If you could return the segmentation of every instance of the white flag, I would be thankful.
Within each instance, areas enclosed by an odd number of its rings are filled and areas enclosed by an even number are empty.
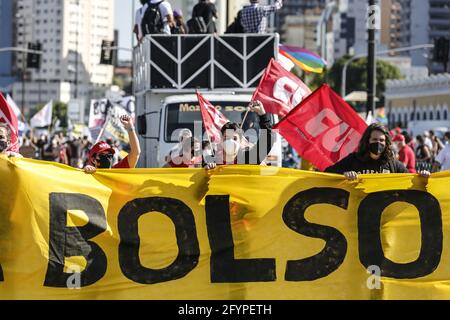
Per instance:
[[[19,108],[9,94],[8,94],[6,98],[7,102],[12,109],[15,114],[19,120],[21,113],[21,112]]]
[[[288,71],[291,71],[295,66],[294,62],[293,62],[289,59],[283,55],[279,53],[277,61],[282,67]]]
[[[51,101],[41,109],[38,113],[34,115],[30,122],[31,127],[35,128],[36,127],[44,127],[49,126],[52,122],[52,117],[53,101]]]

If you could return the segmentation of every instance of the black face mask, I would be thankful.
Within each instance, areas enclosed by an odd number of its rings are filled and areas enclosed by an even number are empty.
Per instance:
[[[98,166],[98,168],[103,169],[110,169],[112,166],[113,159],[113,155],[111,154],[101,154],[97,157],[100,158],[97,160]]]
[[[385,145],[378,142],[376,143],[372,143],[369,145],[369,149],[371,153],[375,155],[379,155],[383,153],[385,151],[386,147]]]
[[[7,142],[2,140],[1,142],[0,140],[0,152],[2,152],[6,150],[8,146]]]

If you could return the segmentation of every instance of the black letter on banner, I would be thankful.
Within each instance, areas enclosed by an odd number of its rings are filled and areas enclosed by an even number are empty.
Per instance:
[[[325,277],[338,269],[343,262],[347,251],[347,242],[343,234],[336,229],[331,227],[310,223],[305,219],[305,212],[308,207],[317,204],[330,204],[347,210],[350,193],[344,190],[332,188],[313,188],[308,190],[301,192],[294,196],[286,205],[283,212],[283,220],[288,227],[300,234],[310,237],[322,239],[326,241],[325,247],[321,252],[314,256],[294,261],[288,261],[285,276],[285,281],[310,281]]]
[[[261,282],[276,281],[276,270],[275,259],[235,259],[234,254],[234,245],[231,227],[229,204],[229,196],[206,196],[206,217],[208,236],[212,252],[211,257],[211,283]]]
[[[85,270],[80,273],[80,283],[81,287],[87,286],[96,282],[104,276],[107,268],[107,259],[105,254],[101,248],[95,243],[88,240],[106,231],[107,226],[105,213],[100,203],[94,198],[82,194],[50,193],[50,225],[49,248],[49,261],[44,286],[53,287],[68,287],[68,278],[74,275],[71,273],[64,273],[65,257],[82,256],[88,261]],[[67,227],[67,212],[70,210],[79,210],[84,212],[89,218],[89,223],[81,227]]]
[[[143,284],[154,284],[178,279],[185,276],[196,267],[199,261],[200,252],[198,240],[196,232],[196,225],[192,210],[179,200],[170,198],[158,197],[149,197],[151,198],[136,199],[126,204],[119,213],[118,222],[119,232],[121,240],[119,247],[119,265],[124,275],[132,281]],[[152,269],[142,266],[139,256],[140,238],[139,239],[138,220],[142,215],[153,212],[159,212],[165,214],[171,219],[175,226],[176,237],[179,250],[176,260],[168,267],[161,269]]]
[[[409,279],[421,277],[431,274],[438,266],[441,258],[443,243],[443,235],[440,204],[437,199],[430,194],[426,192],[414,190],[395,190],[391,191],[383,191],[370,194],[361,202],[358,213],[359,253],[361,263],[367,268],[372,265],[380,266],[382,276],[400,279]],[[393,262],[385,257],[382,247],[380,232],[381,217],[383,212],[386,207],[395,202],[404,202],[412,204],[418,209],[421,226],[421,247],[420,254],[417,260],[413,262],[402,264]]]

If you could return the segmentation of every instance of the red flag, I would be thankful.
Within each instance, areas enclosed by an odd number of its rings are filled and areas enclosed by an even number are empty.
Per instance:
[[[212,143],[220,143],[221,139],[221,129],[226,123],[231,122],[219,111],[207,100],[199,93],[197,91],[197,95],[202,115],[204,125],[207,133]]]
[[[311,90],[298,78],[290,72],[285,69],[277,62],[272,58],[259,85],[253,96],[252,100],[260,100],[264,105],[266,112],[276,114],[283,116],[287,114],[305,98],[311,94]]]
[[[18,130],[18,120],[13,110],[9,105],[3,95],[0,92],[0,122],[8,124],[11,130],[11,144],[7,150],[8,151],[17,152],[19,151]]]
[[[323,85],[296,107],[273,128],[278,129],[280,133],[295,149],[299,154],[322,171],[340,160],[357,149],[361,138],[367,127],[366,123],[357,114],[345,101],[330,88],[326,85]]]

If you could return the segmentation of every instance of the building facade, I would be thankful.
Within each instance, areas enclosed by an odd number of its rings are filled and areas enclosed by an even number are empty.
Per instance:
[[[1,32],[0,43],[0,48],[6,48],[14,46],[14,24],[15,0],[0,0],[0,28]],[[15,80],[15,74],[13,66],[14,56],[12,50],[7,52],[0,52],[0,91],[9,93],[12,89],[12,85]]]
[[[450,74],[446,73],[431,76],[418,79],[406,80],[390,80],[386,82],[385,100],[390,126],[399,126],[403,128],[407,128],[415,134],[419,134],[426,130],[441,127],[445,127],[450,129],[450,115],[449,111],[450,101]]]
[[[24,47],[30,42],[40,42],[43,52],[40,70],[27,70],[27,79],[23,95],[21,83],[16,83],[13,88],[13,92],[16,102],[20,102],[24,96],[24,106],[29,107],[46,102],[51,99],[66,102],[71,99],[84,100],[86,101],[104,91],[111,85],[113,77],[113,66],[99,65],[102,40],[114,40],[114,0],[99,0],[95,1],[83,0],[17,0],[16,17],[16,40],[17,46]],[[22,56],[18,55],[16,61],[16,69],[22,69],[23,63]],[[40,93],[37,97],[33,92],[37,87]]]

